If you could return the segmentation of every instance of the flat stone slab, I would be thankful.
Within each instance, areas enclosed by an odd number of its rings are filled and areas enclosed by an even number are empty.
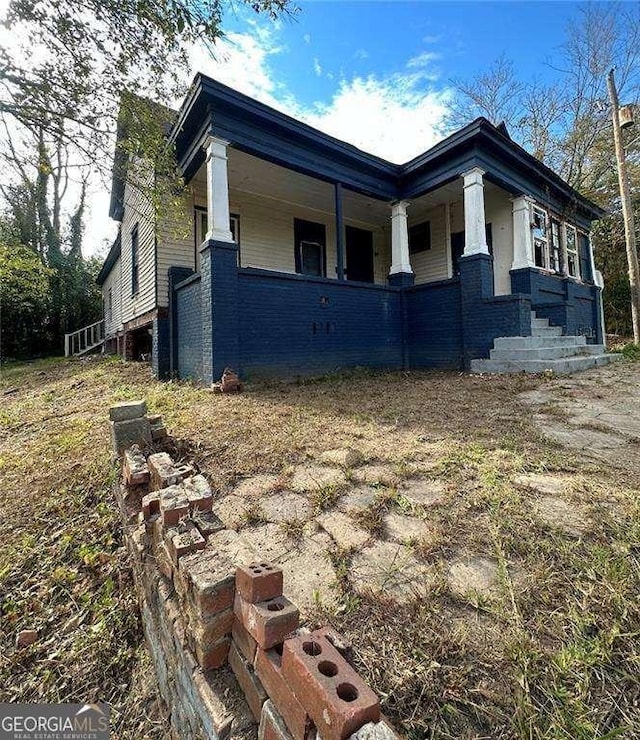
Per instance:
[[[515,477],[514,482],[517,486],[533,490],[546,495],[556,496],[565,494],[571,490],[571,479],[566,477],[535,474],[523,474]]]
[[[220,499],[214,500],[212,504],[212,509],[228,529],[236,529],[241,526],[245,518],[247,510],[254,508],[261,510],[258,504],[243,498],[230,494]]]
[[[387,539],[405,544],[413,542],[419,542],[430,539],[433,534],[433,528],[425,521],[417,517],[408,516],[393,512],[384,516],[383,522],[385,534]]]
[[[410,479],[402,484],[398,489],[398,493],[413,505],[418,505],[428,507],[437,505],[443,503],[446,499],[446,488],[444,482],[439,480],[417,479]]]
[[[370,539],[371,535],[361,528],[356,525],[354,521],[350,517],[343,513],[338,511],[334,511],[323,514],[316,519],[318,523],[333,539],[338,547],[345,549],[354,548],[360,548]]]
[[[482,595],[489,596],[494,595],[498,586],[498,567],[496,561],[479,556],[461,556],[450,562],[447,571],[449,585],[452,591],[461,596],[475,592]]]
[[[289,485],[294,491],[303,492],[311,491],[328,486],[341,484],[345,482],[345,477],[343,472],[339,469],[316,465],[297,466]]]
[[[387,596],[403,604],[415,597],[424,597],[434,584],[435,576],[433,569],[417,560],[413,554],[411,549],[401,544],[377,541],[354,556],[351,563],[350,572],[351,582],[355,589],[361,592],[367,591]]]
[[[260,509],[266,519],[272,522],[288,522],[297,520],[301,520],[305,521],[311,518],[313,511],[313,507],[309,500],[300,494],[285,491],[280,493],[276,493],[260,499]]]
[[[583,507],[552,496],[547,496],[532,502],[532,506],[534,513],[541,521],[549,526],[560,529],[574,536],[580,536],[589,530],[590,522]]]
[[[277,562],[283,571],[285,595],[304,612],[309,611],[319,604],[330,607],[335,606],[337,602],[337,593],[335,588],[336,576],[327,553],[333,546],[331,538],[325,533],[308,524],[303,539]]]
[[[253,562],[261,556],[247,539],[233,530],[225,529],[211,534],[208,539],[205,551],[216,551],[224,555],[236,566],[247,565]]]
[[[274,474],[260,474],[240,480],[233,488],[233,494],[240,497],[256,497],[265,495],[271,493],[280,483],[282,477]]]
[[[258,559],[273,562],[277,562],[282,558],[288,555],[293,550],[295,546],[287,536],[282,527],[274,523],[268,523],[244,529],[242,536],[250,543],[252,548],[256,551]]]
[[[361,451],[354,448],[339,448],[326,451],[320,454],[319,458],[322,463],[342,468],[352,468],[361,465],[364,461],[364,456]]]
[[[379,494],[379,491],[372,486],[362,485],[350,490],[338,500],[337,507],[340,511],[347,512],[358,512],[369,508],[374,502]]]
[[[354,479],[361,483],[372,485],[394,486],[398,483],[399,479],[397,475],[394,471],[391,466],[381,465],[365,465],[354,471],[353,475]]]

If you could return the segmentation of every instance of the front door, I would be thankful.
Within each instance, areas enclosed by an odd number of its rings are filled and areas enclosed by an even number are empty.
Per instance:
[[[345,231],[346,261],[346,275],[348,280],[354,281],[374,283],[374,275],[373,235],[371,231],[350,226],[346,226]]]

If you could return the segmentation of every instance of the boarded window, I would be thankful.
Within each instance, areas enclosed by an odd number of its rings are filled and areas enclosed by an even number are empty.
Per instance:
[[[409,250],[410,254],[414,254],[431,249],[431,236],[430,221],[426,221],[409,227]]]

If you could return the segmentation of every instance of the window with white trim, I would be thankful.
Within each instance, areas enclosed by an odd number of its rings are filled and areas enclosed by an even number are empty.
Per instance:
[[[535,266],[550,270],[549,230],[547,213],[543,210],[534,206],[533,211],[532,229],[533,235],[534,257]]]
[[[557,273],[562,273],[561,241],[561,225],[559,221],[552,218],[551,220],[550,243],[550,256],[551,260],[550,268]]]
[[[568,274],[573,277],[580,279],[577,231],[575,227],[568,224],[565,225],[567,261]]]

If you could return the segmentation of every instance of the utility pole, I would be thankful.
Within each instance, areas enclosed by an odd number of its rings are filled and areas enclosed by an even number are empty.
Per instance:
[[[631,297],[632,322],[634,342],[640,345],[640,273],[636,243],[634,216],[631,200],[630,186],[626,166],[625,154],[622,141],[622,131],[620,123],[619,100],[614,78],[613,68],[608,75],[607,82],[612,111],[613,129],[616,158],[624,224]]]

